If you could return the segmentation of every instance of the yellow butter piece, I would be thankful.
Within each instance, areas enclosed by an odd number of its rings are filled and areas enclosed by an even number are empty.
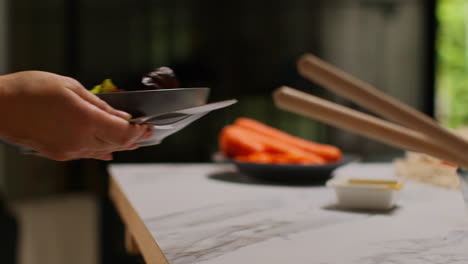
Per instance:
[[[400,190],[403,186],[403,184],[396,181],[390,180],[381,180],[363,179],[349,179],[348,182],[349,184],[364,185],[382,185],[393,189]]]

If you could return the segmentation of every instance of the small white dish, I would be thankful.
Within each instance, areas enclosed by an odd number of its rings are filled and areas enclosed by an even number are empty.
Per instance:
[[[399,192],[403,185],[395,180],[381,180],[350,178],[345,179],[333,179],[328,181],[326,185],[334,189],[336,194],[337,204],[340,208],[371,210],[387,210],[392,208],[395,206]]]

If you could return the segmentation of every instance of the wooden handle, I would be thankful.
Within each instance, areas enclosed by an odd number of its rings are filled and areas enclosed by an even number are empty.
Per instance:
[[[434,141],[426,135],[387,121],[360,112],[344,106],[339,105],[301,91],[287,87],[279,87],[273,94],[275,104],[282,109],[312,118],[349,131],[398,147],[409,150],[426,153],[438,158],[464,167],[468,166],[468,159],[464,159],[462,155],[457,155],[447,147]]]
[[[413,108],[383,93],[369,84],[357,79],[350,75],[336,68],[332,65],[311,54],[306,54],[299,59],[298,64],[298,69],[302,76],[338,94],[351,100],[360,105],[397,123],[430,136],[436,141],[457,153],[464,155],[468,152],[468,142],[457,136],[441,126],[436,121]]]

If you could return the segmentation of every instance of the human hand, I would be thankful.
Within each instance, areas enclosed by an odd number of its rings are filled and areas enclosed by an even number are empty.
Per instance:
[[[84,158],[91,158],[105,160],[112,160],[112,152],[135,149],[139,147],[138,142],[148,139],[153,135],[150,126],[131,124],[127,121],[131,115],[114,109],[84,88],[79,82],[71,78],[41,71],[26,71],[0,76],[0,136],[14,143],[33,149],[41,155],[54,160],[63,161]]]

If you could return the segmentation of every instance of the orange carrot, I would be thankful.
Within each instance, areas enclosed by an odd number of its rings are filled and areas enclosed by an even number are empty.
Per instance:
[[[269,164],[273,163],[273,158],[271,153],[263,152],[258,152],[247,155],[241,155],[234,157],[235,160],[240,162],[259,163],[264,163]]]
[[[232,137],[239,141],[236,145],[262,144],[264,150],[256,151],[256,152],[260,152],[262,151],[270,153],[278,153],[287,154],[298,159],[304,160],[305,162],[317,164],[322,164],[326,162],[324,158],[314,153],[305,151],[301,149],[286,143],[277,140],[267,136],[260,134],[248,129],[238,126],[232,125],[228,127],[228,132],[233,133]],[[244,153],[240,153],[240,151],[235,151],[231,152],[226,152],[230,155],[234,154],[236,156],[246,155],[254,153],[255,151],[253,151],[250,153],[245,153],[248,151],[244,151]],[[229,146],[229,138],[226,138],[226,142],[221,142],[221,143]],[[228,149],[229,151],[229,147],[224,147]],[[223,145],[221,148],[223,149]],[[252,150],[252,148],[248,149]]]
[[[266,125],[262,123],[252,119],[248,118],[239,118],[235,121],[234,125],[245,128],[252,131],[262,135],[270,138],[271,141],[282,142],[286,143],[294,147],[301,149],[306,152],[313,153],[322,157],[327,161],[335,161],[341,159],[342,153],[339,148],[330,145],[317,143],[297,137],[291,135],[287,133],[272,127]]]
[[[295,156],[285,153],[277,153],[261,152],[258,152],[247,155],[237,156],[234,159],[241,162],[262,163],[273,164],[300,164],[304,165],[309,164],[316,164],[315,162],[299,157]]]
[[[450,162],[445,161],[441,161],[441,164],[447,166],[451,167],[455,167],[455,168],[458,166]]]
[[[223,128],[220,134],[219,139],[219,144],[220,148],[224,155],[232,158],[236,156],[243,155],[248,155],[257,152],[261,152],[265,150],[265,148],[263,144],[259,142],[253,141],[248,137],[250,136],[243,133],[243,129],[230,125]]]

